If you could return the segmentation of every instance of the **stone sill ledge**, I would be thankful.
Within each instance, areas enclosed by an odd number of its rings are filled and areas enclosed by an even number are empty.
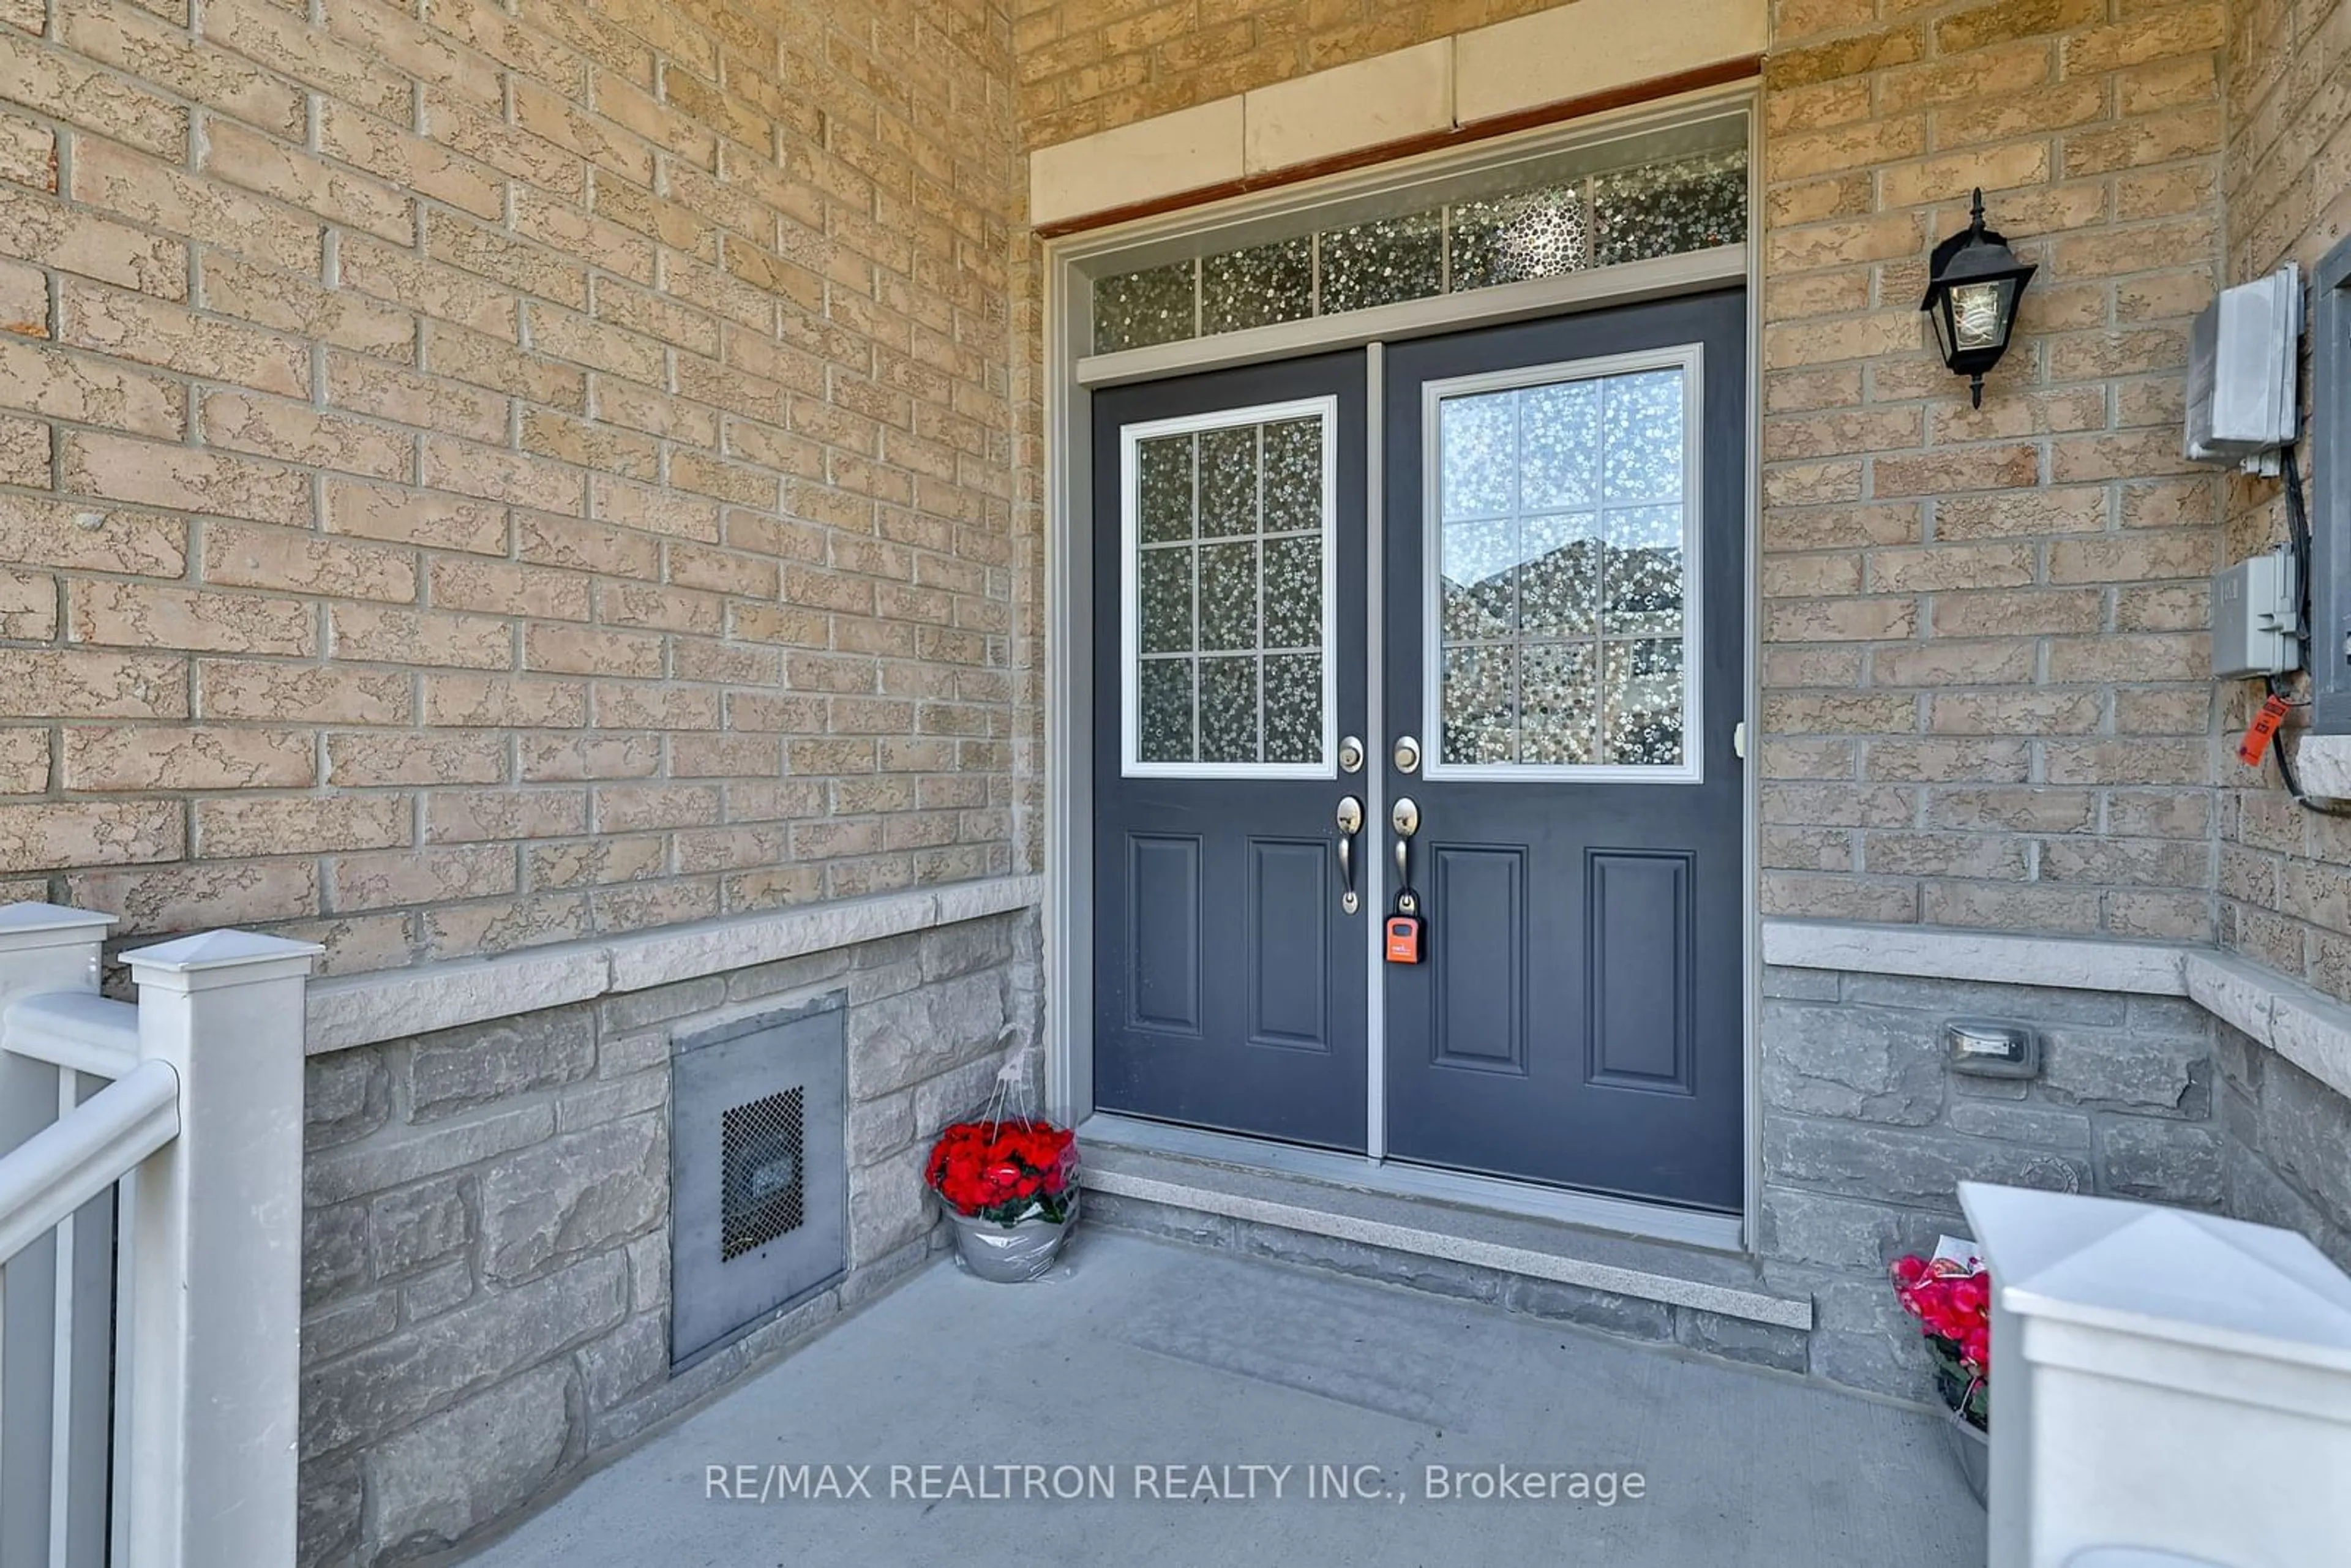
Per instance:
[[[1762,923],[1763,960],[1773,966],[2187,998],[2347,1097],[2351,1097],[2351,1007],[2239,956],[2207,947],[2089,938],[2011,935],[1960,929],[1775,919]]]
[[[642,989],[1025,908],[1041,901],[1042,877],[1009,876],[824,904],[770,913],[520,951],[491,957],[314,981],[308,991],[306,1051],[311,1055]]]

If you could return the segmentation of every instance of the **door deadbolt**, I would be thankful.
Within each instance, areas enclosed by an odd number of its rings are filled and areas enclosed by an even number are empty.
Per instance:
[[[1360,772],[1366,758],[1363,743],[1359,737],[1349,736],[1341,740],[1338,750],[1338,760],[1343,772],[1351,775]]]
[[[1419,744],[1416,737],[1406,735],[1395,740],[1393,755],[1395,766],[1398,771],[1408,775],[1416,773],[1421,762],[1421,752]]]

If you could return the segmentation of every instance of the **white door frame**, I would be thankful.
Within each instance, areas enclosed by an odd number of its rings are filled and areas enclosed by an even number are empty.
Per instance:
[[[1760,267],[1752,155],[1759,120],[1752,86],[1677,99],[1049,241],[1044,245],[1046,622],[1045,1037],[1049,1093],[1056,1113],[1077,1123],[1092,1114],[1092,956],[1093,537],[1080,521],[1092,487],[1092,392],[1097,388],[1361,345],[1368,350],[1367,745],[1373,754],[1362,777],[1368,824],[1385,822],[1380,763],[1390,735],[1379,680],[1384,534],[1380,426],[1385,342],[1746,284],[1749,300],[1746,547],[1747,733],[1756,733],[1760,686]],[[1750,228],[1746,244],[1109,354],[1091,355],[1091,278],[1236,246],[1278,232],[1293,232],[1307,213],[1374,202],[1412,204],[1416,191],[1510,162],[1733,117],[1744,120],[1750,154]],[[1759,1053],[1761,992],[1757,769],[1750,761],[1744,773],[1742,949],[1746,1200],[1740,1218],[1710,1220],[1689,1211],[1453,1174],[1448,1185],[1493,1207],[1736,1250],[1757,1247],[1761,1187]],[[1333,1156],[1374,1184],[1384,1155],[1384,988],[1377,919],[1364,923],[1370,995],[1366,1157]],[[1385,856],[1364,856],[1364,908],[1384,909]],[[1405,1179],[1398,1190],[1424,1191],[1427,1183]],[[1286,1162],[1267,1144],[1269,1166]]]

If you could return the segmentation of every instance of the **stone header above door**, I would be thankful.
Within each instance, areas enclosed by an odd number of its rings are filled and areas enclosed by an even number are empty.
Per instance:
[[[1065,231],[1180,200],[1204,200],[1390,152],[1396,153],[1737,79],[1757,69],[1770,33],[1765,0],[1579,0],[1569,5],[1283,81],[1036,151],[1030,157],[1030,220],[1041,231]],[[1673,15],[1661,26],[1660,3]]]

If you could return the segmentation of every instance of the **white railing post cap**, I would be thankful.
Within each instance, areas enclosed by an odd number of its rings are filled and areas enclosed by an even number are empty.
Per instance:
[[[0,950],[23,950],[99,940],[117,923],[115,915],[29,901],[0,904]]]
[[[2196,1212],[2119,1200],[1961,1182],[1958,1193],[1989,1262],[2003,1305],[2026,1316],[2052,1318],[2184,1343],[2258,1354],[2289,1347],[2295,1357],[2351,1371],[2351,1281],[2304,1238],[2291,1231]]]
[[[308,973],[314,959],[325,951],[322,945],[233,929],[222,929],[189,936],[122,954],[141,986],[158,986],[167,990],[192,991],[246,984]]]

